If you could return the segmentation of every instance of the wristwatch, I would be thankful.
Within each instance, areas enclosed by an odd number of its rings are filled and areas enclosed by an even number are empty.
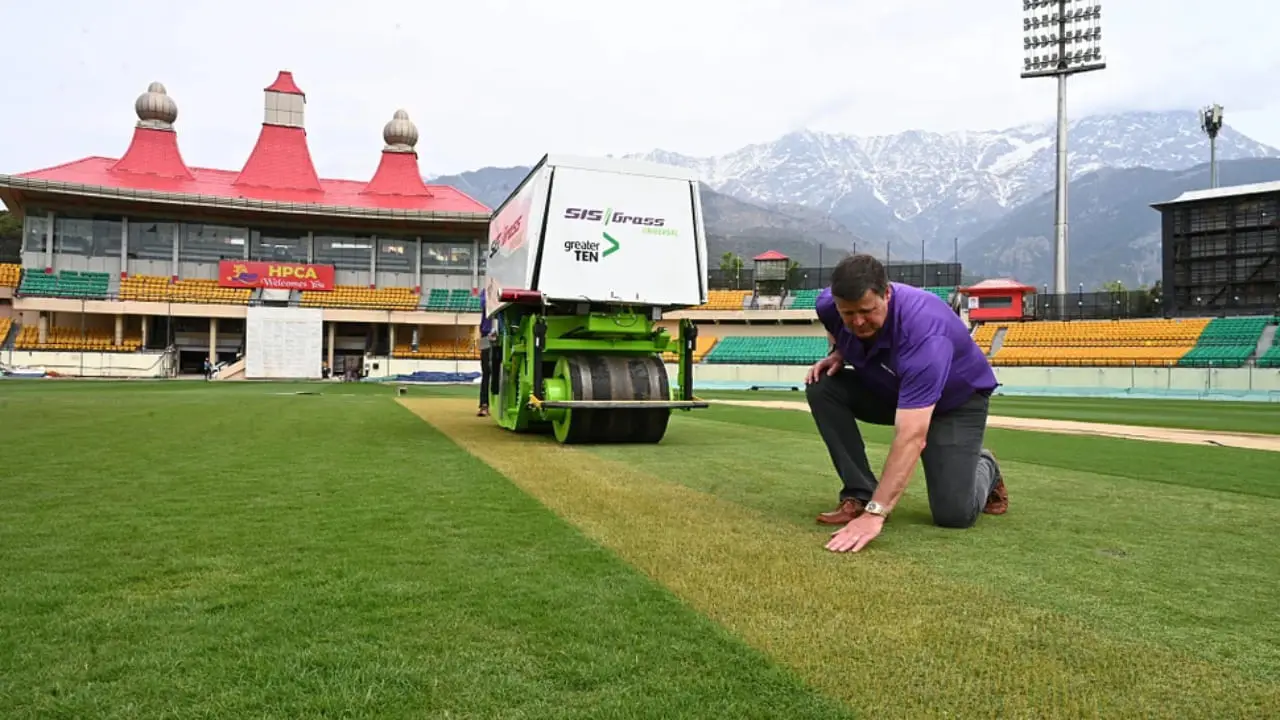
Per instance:
[[[876,501],[869,501],[864,508],[865,513],[879,516],[886,519],[888,514],[888,509]]]

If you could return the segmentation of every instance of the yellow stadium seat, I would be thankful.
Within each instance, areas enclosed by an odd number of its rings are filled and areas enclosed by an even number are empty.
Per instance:
[[[0,287],[5,287],[18,288],[20,281],[22,268],[21,265],[5,263],[0,265]]]
[[[700,363],[708,352],[714,347],[719,338],[699,335],[695,340],[695,346],[693,354],[693,362]],[[678,362],[678,352],[668,350],[662,354],[664,362],[671,363]],[[673,339],[673,345],[678,344],[678,337]]]
[[[702,311],[740,311],[745,309],[745,302],[752,292],[739,290],[709,290],[707,303],[690,309]]]
[[[136,336],[125,336],[120,346],[114,343],[114,333],[76,328],[56,327],[49,327],[46,334],[46,342],[40,344],[38,327],[28,325],[21,328],[15,342],[14,349],[29,351],[98,352],[134,352],[140,350],[142,346],[141,338]]]
[[[414,351],[409,343],[397,344],[393,351],[393,357],[404,359],[459,360],[478,360],[480,356],[480,349],[474,340],[461,338],[455,339],[436,339],[420,339],[418,350]]]
[[[218,281],[209,279],[181,279],[173,282],[169,277],[146,275],[131,275],[121,280],[120,295],[121,300],[157,302],[186,303],[224,304],[247,305],[253,290],[245,288],[227,288],[219,286]]]
[[[985,354],[989,354],[993,340],[999,329],[1008,326],[1004,323],[984,323],[975,329],[972,336],[974,340],[981,348]]]
[[[1193,348],[1208,322],[1208,318],[1185,319],[1086,320],[1078,321],[1040,321],[1009,324],[1000,348],[992,358],[992,364],[999,366],[1050,366],[1055,365],[1109,367],[1159,367],[1176,365],[1178,360]],[[993,327],[989,334],[993,339],[997,329]]]
[[[301,303],[302,307],[331,308],[351,308],[413,311],[418,308],[421,298],[412,288],[402,287],[392,287],[372,289],[364,286],[338,285],[331,291],[302,291]]]

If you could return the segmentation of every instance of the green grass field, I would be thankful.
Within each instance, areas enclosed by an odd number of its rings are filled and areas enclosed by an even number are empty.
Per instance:
[[[383,386],[0,381],[0,423],[5,439],[0,496],[0,718],[511,718],[1264,717],[1280,715],[1280,546],[1273,537],[1280,500],[1280,455],[1256,451],[991,430],[988,443],[1002,460],[1011,493],[1011,511],[963,532],[934,528],[919,475],[883,535],[858,556],[826,553],[814,513],[830,508],[838,485],[805,413],[730,406],[676,415],[664,444],[563,449],[543,438],[513,436],[474,416],[471,388],[413,389],[404,403]],[[1040,401],[1053,418],[1133,420],[1131,408]],[[1236,405],[1203,403],[1184,426],[1244,430]],[[882,462],[889,430],[871,428],[872,463]]]
[[[994,396],[991,403],[991,414],[1005,416],[1161,427],[1198,429],[1211,431],[1280,434],[1280,404],[1263,402],[1217,401],[1200,401],[1176,399],[1131,399],[1007,396]],[[712,391],[699,393],[700,397],[741,400],[779,400],[804,401],[804,393],[797,391]]]

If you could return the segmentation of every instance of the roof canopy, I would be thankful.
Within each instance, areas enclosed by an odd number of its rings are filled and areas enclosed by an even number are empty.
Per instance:
[[[1262,194],[1280,194],[1280,181],[1265,182],[1185,191],[1174,199],[1152,204],[1152,208],[1158,209],[1170,206],[1208,200],[1223,199]]]
[[[774,250],[770,250],[754,257],[753,261],[784,261],[790,259],[786,255]]]
[[[971,286],[958,288],[959,292],[971,295],[1005,294],[1011,292],[1036,292],[1034,287],[1009,278],[1001,278],[984,280]]]
[[[305,96],[290,71],[281,71],[273,83],[265,88],[264,120],[256,143],[242,168],[235,170],[189,167],[182,158],[174,125],[178,115],[178,106],[161,83],[153,83],[134,105],[139,119],[130,144],[121,159],[93,156],[11,177],[0,176],[0,187],[28,187],[38,181],[42,189],[82,195],[89,188],[136,191],[139,197],[156,193],[190,197],[191,204],[210,204],[223,199],[335,208],[337,215],[344,208],[372,211],[381,210],[429,214],[489,214],[489,208],[451,186],[424,184],[415,148],[420,135],[405,110],[398,110],[383,129],[383,155],[371,180],[324,179],[317,175],[308,145],[304,116]]]

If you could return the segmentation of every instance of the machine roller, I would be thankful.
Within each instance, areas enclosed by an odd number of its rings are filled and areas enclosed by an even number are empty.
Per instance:
[[[657,443],[664,437],[672,411],[708,407],[693,395],[693,354],[697,328],[687,319],[679,320],[676,338],[660,324],[664,313],[706,302],[706,248],[696,178],[690,171],[646,162],[547,156],[542,160],[493,215],[485,277],[486,309],[498,327],[498,340],[489,353],[496,390],[490,401],[491,415],[500,426],[516,432],[550,433],[560,443]],[[662,353],[676,351],[677,382],[674,391]]]

